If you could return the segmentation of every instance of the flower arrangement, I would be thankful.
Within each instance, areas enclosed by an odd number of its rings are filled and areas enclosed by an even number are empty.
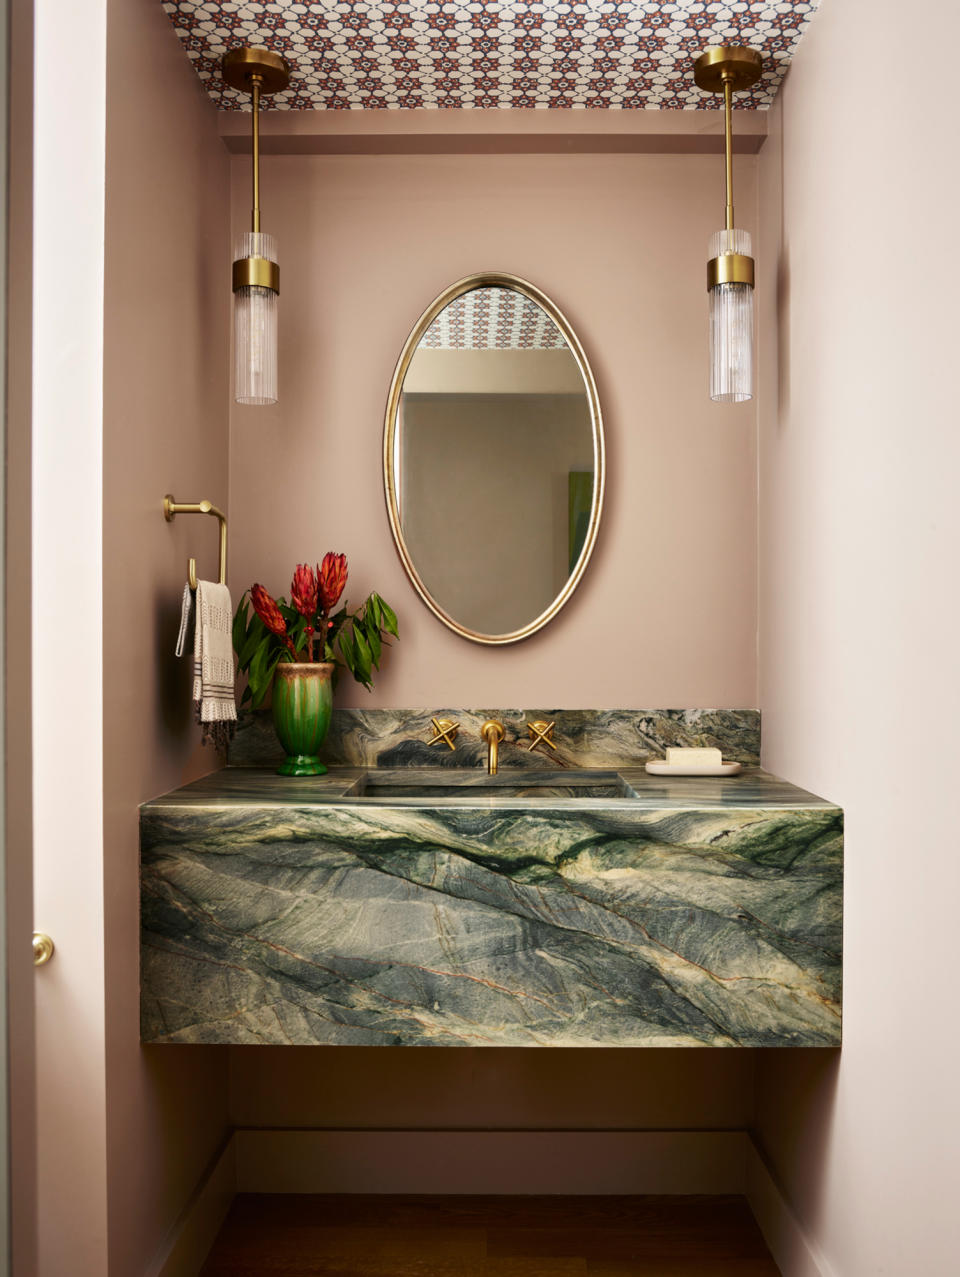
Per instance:
[[[282,597],[276,600],[257,582],[241,599],[233,623],[233,645],[238,657],[239,673],[246,673],[248,681],[240,702],[256,709],[264,700],[279,662],[330,662],[350,670],[354,678],[370,691],[373,671],[379,669],[386,634],[398,637],[396,614],[377,593],[371,593],[362,606],[352,614],[345,606],[333,612],[344,591],[348,574],[346,555],[327,553],[315,569],[306,564],[297,564],[290,588],[290,604]]]

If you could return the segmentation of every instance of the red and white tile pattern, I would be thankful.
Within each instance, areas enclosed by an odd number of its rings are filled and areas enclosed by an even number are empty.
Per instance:
[[[560,331],[549,316],[533,301],[522,294],[505,288],[494,287],[473,289],[451,301],[429,327],[420,342],[421,347],[433,349],[552,349],[565,348],[566,344]]]
[[[748,44],[765,54],[765,75],[752,91],[737,95],[738,108],[767,108],[819,0],[720,0],[577,3],[543,0],[539,3],[463,3],[422,0],[392,3],[326,0],[319,3],[260,3],[244,0],[163,0],[164,6],[212,98],[224,109],[246,109],[250,100],[223,85],[218,69],[223,51],[240,44],[264,45],[284,55],[293,70],[291,88],[268,101],[276,109],[518,108],[717,109],[718,98],[698,91],[692,80],[692,61],[708,44]]]

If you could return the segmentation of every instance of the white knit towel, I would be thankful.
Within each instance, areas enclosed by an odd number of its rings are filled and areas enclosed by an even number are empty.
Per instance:
[[[224,747],[232,734],[237,715],[234,690],[235,680],[232,641],[232,602],[228,588],[224,585],[200,580],[197,585],[197,610],[195,627],[193,696],[202,730],[202,740],[212,739],[217,746]],[[183,639],[189,614],[189,590],[185,588],[178,653],[182,651]]]
[[[176,657],[182,657],[184,653],[186,637],[192,605],[192,591],[188,581],[184,586],[182,598],[181,619],[175,653]]]

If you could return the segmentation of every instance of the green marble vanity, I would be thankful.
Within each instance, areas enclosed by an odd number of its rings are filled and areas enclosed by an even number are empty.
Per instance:
[[[516,746],[495,778],[476,765],[422,767],[420,744],[411,744],[407,767],[371,755],[376,733],[341,722],[334,739],[364,742],[322,778],[277,777],[268,767],[229,767],[142,806],[142,1038],[145,1042],[493,1046],[834,1046],[840,1042],[842,812],[834,805],[750,765],[737,777],[652,777],[642,767],[648,739],[631,751],[621,735],[619,766],[573,767],[564,756],[558,768]],[[705,741],[722,737],[693,718],[672,740]],[[749,757],[749,730],[733,721],[741,756]],[[397,742],[386,732],[382,752],[398,762]],[[667,738],[681,720],[666,719]]]

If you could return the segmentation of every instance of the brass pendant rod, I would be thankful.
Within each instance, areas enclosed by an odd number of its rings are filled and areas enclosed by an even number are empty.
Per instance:
[[[259,115],[260,93],[262,77],[256,74],[250,76],[252,87],[252,140],[253,162],[253,191],[252,232],[260,233],[260,191],[259,170],[260,156],[259,133]]]
[[[733,183],[732,142],[732,76],[723,74],[725,121],[725,146],[726,190],[725,227],[730,237],[729,247],[732,252],[732,233],[734,226]]]

